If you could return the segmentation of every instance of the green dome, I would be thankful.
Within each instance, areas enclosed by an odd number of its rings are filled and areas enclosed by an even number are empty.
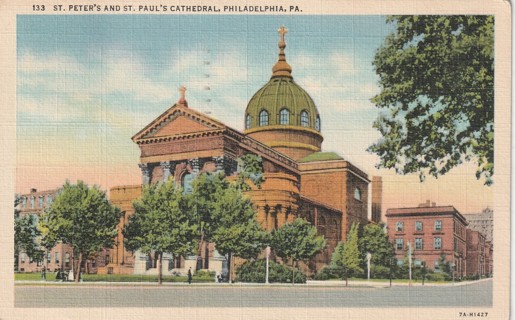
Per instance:
[[[297,84],[295,82],[291,76],[272,76],[268,83],[264,85],[261,89],[257,91],[248,103],[245,114],[245,129],[247,130],[252,128],[276,125],[297,126],[306,127],[320,131],[320,120],[319,113],[313,100],[306,91]]]

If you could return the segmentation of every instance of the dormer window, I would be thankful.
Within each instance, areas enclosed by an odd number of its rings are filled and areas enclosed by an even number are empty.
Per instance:
[[[262,110],[260,113],[259,120],[259,124],[260,126],[264,126],[268,125],[269,121],[269,115],[267,111],[266,110]]]
[[[282,125],[288,125],[289,123],[290,114],[288,109],[284,108],[280,110],[280,119],[279,123]]]
[[[315,129],[318,131],[322,130],[321,129],[320,117],[317,115],[315,122]]]
[[[309,115],[307,111],[302,111],[300,117],[300,122],[301,126],[308,127],[309,125]]]

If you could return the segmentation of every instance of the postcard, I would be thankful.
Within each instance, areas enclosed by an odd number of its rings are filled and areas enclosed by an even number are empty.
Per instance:
[[[511,5],[504,1],[443,2],[439,1],[329,1],[325,2],[207,1],[191,2],[163,1],[23,1],[15,3],[0,2],[1,111],[2,187],[2,244],[0,319],[141,319],[145,318],[282,319],[508,319],[510,310],[511,114]]]

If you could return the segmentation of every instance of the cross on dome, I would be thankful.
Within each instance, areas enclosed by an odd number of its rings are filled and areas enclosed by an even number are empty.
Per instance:
[[[282,26],[278,29],[278,33],[280,34],[280,42],[285,42],[285,35],[288,31],[288,30],[284,25]]]

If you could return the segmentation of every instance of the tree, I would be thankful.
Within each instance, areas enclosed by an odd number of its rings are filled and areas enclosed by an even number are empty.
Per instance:
[[[200,174],[194,181],[192,194],[188,195],[189,207],[196,219],[199,229],[198,255],[200,256],[201,248],[205,242],[215,242],[218,251],[228,256],[230,270],[231,268],[233,254],[242,258],[253,257],[266,245],[266,235],[255,218],[256,213],[252,206],[252,202],[241,193],[252,189],[250,182],[259,189],[264,181],[261,157],[251,154],[246,154],[238,159],[238,173],[235,181],[229,181],[223,172],[207,173]],[[230,278],[233,272],[228,272]]]
[[[76,282],[80,281],[81,271],[81,265],[85,258],[105,247],[112,248],[117,232],[117,225],[119,221],[120,212],[108,202],[105,192],[100,190],[98,186],[89,187],[84,182],[80,181],[75,185],[67,181],[50,206],[41,217],[40,223],[43,236],[43,242],[46,247],[53,247],[58,240],[71,245],[73,252],[73,267]],[[74,258],[78,257],[78,261]]]
[[[140,250],[144,253],[149,255],[153,253],[157,261],[158,275],[158,283],[162,285],[162,263],[163,253],[171,253],[174,258],[194,252],[197,244],[198,234],[198,227],[196,217],[192,215],[190,208],[181,190],[175,188],[173,180],[167,182],[146,185],[143,190],[141,198],[133,203],[135,212],[129,219],[129,223],[124,227],[123,232],[126,248],[132,251]]]
[[[398,174],[418,173],[422,182],[427,173],[437,178],[465,161],[477,162],[476,178],[484,176],[486,186],[493,183],[494,164],[494,16],[391,16],[386,20],[396,27],[377,51],[373,64],[380,79],[381,92],[370,100],[382,111],[373,125],[384,136],[367,149],[381,157],[377,167],[394,168]]]
[[[268,243],[268,233],[266,233],[256,219],[256,213],[249,198],[243,196],[241,190],[237,189],[235,185],[230,184],[228,188],[223,190],[217,197],[213,207],[212,216],[217,222],[217,227],[213,232],[211,239],[216,245],[218,252],[228,256],[229,264],[229,281],[231,281],[232,275],[232,257],[235,256],[245,259],[255,258]]]
[[[18,268],[18,264],[19,254],[22,252],[26,253],[29,257],[35,261],[42,261],[43,257],[43,252],[39,243],[38,239],[41,235],[41,233],[37,226],[38,224],[36,216],[32,214],[21,216],[19,210],[15,209],[14,211],[14,246],[15,268],[16,271]],[[14,204],[15,208],[19,202],[19,198],[17,197]]]
[[[362,261],[361,255],[359,250],[358,239],[359,224],[353,223],[348,233],[347,240],[344,245],[343,254],[343,264],[345,268],[347,275],[355,276],[358,275],[362,275],[363,271],[361,267]]]
[[[288,222],[284,224],[278,229],[273,231],[272,238],[272,246],[275,250],[278,256],[284,259],[292,259],[292,269],[294,270],[299,261],[305,261],[311,259],[318,253],[325,248],[326,244],[324,237],[317,235],[317,229],[307,221],[301,218],[297,218],[292,222]],[[295,280],[292,276],[292,282]]]
[[[389,241],[388,237],[383,228],[383,225],[373,224],[367,224],[363,229],[362,237],[359,240],[359,244],[362,258],[365,262],[366,252],[371,253],[371,265],[378,266],[389,267],[391,259],[393,258],[395,254],[393,246]]]

